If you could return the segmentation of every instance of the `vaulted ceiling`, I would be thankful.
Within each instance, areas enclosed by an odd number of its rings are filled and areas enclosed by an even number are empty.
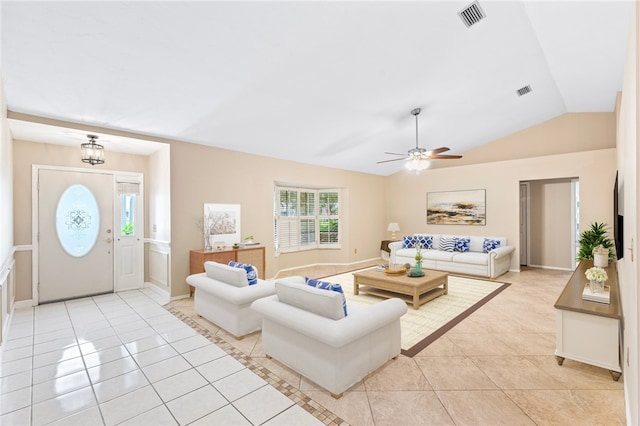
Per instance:
[[[1,1],[1,70],[9,109],[14,112],[131,132],[361,172],[388,175],[402,169],[402,161],[376,165],[376,161],[393,158],[384,151],[403,153],[416,146],[415,123],[410,111],[419,106],[419,145],[426,148],[450,147],[449,154],[458,154],[568,112],[613,112],[617,91],[621,91],[631,1],[481,1],[477,2],[486,17],[468,28],[457,13],[469,6],[471,1],[275,2],[215,1],[45,2]],[[85,132],[52,128],[11,120],[14,137],[29,140],[79,144],[86,139]],[[113,144],[123,151],[136,143],[113,136]],[[517,90],[529,85],[531,92],[519,97]],[[100,139],[109,150],[109,135]]]

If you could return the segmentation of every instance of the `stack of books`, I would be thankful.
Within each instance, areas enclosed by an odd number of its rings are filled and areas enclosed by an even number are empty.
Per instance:
[[[261,243],[257,242],[249,241],[244,241],[246,242],[239,243],[239,247],[242,248],[250,247],[255,246],[257,246]]]
[[[591,291],[589,284],[587,283],[584,288],[582,296],[582,299],[585,300],[594,302],[610,304],[610,287],[607,285],[604,286],[604,291],[599,293],[595,293]]]

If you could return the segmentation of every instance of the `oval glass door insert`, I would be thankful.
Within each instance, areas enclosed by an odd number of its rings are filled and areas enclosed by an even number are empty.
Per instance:
[[[100,225],[100,218],[98,205],[95,197],[91,191],[85,186],[80,184],[74,184],[67,188],[59,199],[56,211],[56,228],[58,237],[61,244],[65,251],[70,255],[76,257],[81,257],[89,253],[95,244],[98,236]]]

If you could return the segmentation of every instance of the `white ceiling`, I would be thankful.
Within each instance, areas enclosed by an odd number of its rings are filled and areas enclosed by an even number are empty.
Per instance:
[[[479,1],[487,17],[468,29],[456,14],[472,1],[238,2],[231,1],[27,2],[1,1],[1,69],[8,106],[11,111],[355,171],[387,175],[402,169],[402,161],[376,165],[378,161],[391,158],[385,151],[404,153],[415,146],[414,107],[421,107],[419,145],[426,148],[450,147],[448,154],[462,154],[475,147],[568,112],[613,112],[617,90],[621,90],[631,1]],[[64,140],[65,131],[10,121],[14,138],[33,140]],[[529,84],[533,92],[520,98],[515,90]],[[100,135],[109,153],[108,135]],[[84,140],[86,131],[74,135]]]

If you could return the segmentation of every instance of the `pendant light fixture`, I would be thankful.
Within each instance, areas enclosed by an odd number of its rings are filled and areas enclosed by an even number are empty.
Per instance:
[[[105,163],[104,156],[104,147],[101,145],[95,142],[98,136],[89,134],[88,137],[90,142],[81,144],[81,156],[82,162],[88,163],[92,165],[101,164]]]

